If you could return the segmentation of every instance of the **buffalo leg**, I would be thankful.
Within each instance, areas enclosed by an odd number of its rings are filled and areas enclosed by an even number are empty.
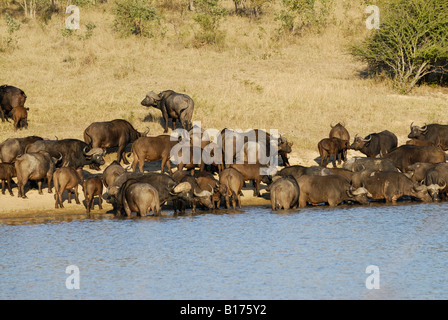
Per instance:
[[[92,207],[93,197],[89,195],[86,198],[86,205],[87,213],[90,213]]]
[[[4,196],[5,192],[5,180],[2,180],[2,193]]]
[[[98,201],[99,209],[103,210],[102,209],[102,202],[101,195],[98,196]]]
[[[77,185],[74,189],[75,195],[75,200],[76,204],[80,204],[78,193],[78,189]]]
[[[162,114],[165,121],[165,124],[164,133],[167,133],[168,131],[168,115],[166,111],[166,109],[165,111],[163,107],[162,109]]]
[[[67,190],[68,198],[68,203],[72,204],[71,203],[71,190]]]
[[[41,196],[43,194],[42,189],[42,180],[40,180],[37,182],[38,186],[38,192]]]
[[[7,181],[8,185],[8,189],[11,196],[12,196],[14,195],[12,191],[11,186],[12,180],[9,178]]]

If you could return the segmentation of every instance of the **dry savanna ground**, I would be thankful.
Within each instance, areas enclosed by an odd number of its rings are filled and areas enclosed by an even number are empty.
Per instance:
[[[225,46],[220,48],[210,47],[196,48],[187,44],[193,34],[185,16],[193,13],[184,12],[184,18],[174,14],[168,15],[165,22],[166,34],[164,38],[143,39],[137,37],[121,38],[110,29],[113,17],[105,8],[81,10],[81,29],[76,33],[83,36],[88,22],[97,25],[89,39],[79,39],[76,34],[66,38],[62,34],[64,16],[54,16],[47,24],[37,21],[24,22],[14,35],[18,47],[0,53],[0,84],[14,85],[24,90],[28,97],[26,104],[29,109],[29,129],[15,132],[11,123],[0,123],[0,141],[13,137],[36,135],[51,139],[73,138],[82,139],[83,130],[93,122],[122,118],[128,120],[140,131],[150,128],[150,135],[163,134],[160,111],[143,107],[140,102],[149,90],[157,92],[168,89],[189,94],[195,101],[194,121],[200,121],[203,128],[276,129],[294,143],[291,164],[314,165],[318,155],[317,142],[328,135],[331,123],[344,122],[352,137],[356,134],[365,135],[387,129],[397,134],[400,144],[405,143],[411,121],[419,124],[435,122],[447,123],[448,92],[446,88],[423,86],[404,96],[396,93],[387,83],[359,77],[365,66],[347,54],[347,46],[361,39],[369,32],[363,27],[364,11],[362,7],[353,6],[339,15],[339,20],[320,34],[310,34],[294,39],[276,36],[278,25],[270,12],[256,21],[230,14],[224,19],[221,28],[226,31]],[[0,196],[1,208],[9,208],[9,196]],[[5,20],[0,18],[0,29],[2,36],[6,34]],[[107,157],[108,162],[114,159],[115,153]],[[52,197],[48,208],[54,208]],[[349,155],[362,155],[351,151]]]

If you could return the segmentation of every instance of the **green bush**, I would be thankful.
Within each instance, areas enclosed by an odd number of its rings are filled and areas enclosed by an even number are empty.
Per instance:
[[[116,0],[114,9],[113,10],[114,16],[113,28],[123,36],[135,35],[145,37],[154,37],[157,31],[160,27],[160,22],[161,18],[154,8],[146,0]]]
[[[194,16],[194,20],[199,26],[199,31],[195,35],[196,45],[199,46],[209,44],[222,45],[224,42],[225,32],[219,29],[220,23],[222,19],[227,13],[225,9],[219,4],[219,0],[195,0],[196,15]]]
[[[361,43],[350,48],[351,53],[356,57],[367,63],[367,72],[372,75],[384,74],[391,78],[395,87],[402,93],[407,93],[426,76],[436,73],[447,74],[448,52],[448,0],[394,0],[384,8],[380,8],[380,28],[375,30]]]
[[[282,22],[279,31],[298,34],[302,34],[304,30],[310,30],[314,32],[320,32],[329,25],[334,5],[333,0],[282,0],[283,10],[277,14],[275,20]]]

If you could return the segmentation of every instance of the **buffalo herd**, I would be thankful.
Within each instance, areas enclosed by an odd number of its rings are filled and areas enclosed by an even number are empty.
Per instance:
[[[292,152],[292,144],[285,137],[257,129],[249,130],[249,136],[255,137],[255,142],[247,138],[247,134],[225,128],[221,130],[214,141],[206,136],[206,130],[196,130],[192,124],[194,101],[187,95],[168,90],[157,94],[150,90],[141,102],[142,106],[159,108],[164,120],[164,135],[148,136],[148,130],[140,133],[128,121],[121,119],[91,123],[83,132],[83,141],[76,139],[46,139],[36,136],[7,139],[0,144],[0,175],[3,196],[7,185],[9,193],[13,196],[13,178],[17,179],[17,192],[19,197],[26,198],[32,183],[37,183],[38,192],[42,195],[42,182],[46,182],[49,194],[55,190],[55,208],[63,208],[65,191],[71,204],[71,193],[74,192],[75,202],[79,205],[78,187],[82,186],[87,214],[92,211],[95,197],[101,210],[103,199],[111,204],[113,213],[118,216],[135,213],[139,216],[160,215],[163,207],[169,207],[183,214],[188,207],[194,212],[199,208],[213,210],[221,208],[241,208],[242,191],[247,183],[253,183],[253,197],[269,197],[272,210],[287,210],[313,205],[327,205],[333,207],[342,203],[366,205],[374,201],[394,203],[400,200],[428,202],[448,199],[448,166],[445,152],[448,148],[448,125],[426,124],[422,127],[411,124],[407,144],[399,145],[395,134],[386,130],[361,137],[356,134],[351,143],[350,134],[343,124],[332,125],[329,135],[318,142],[317,147],[320,156],[315,166],[290,165],[287,155]],[[24,91],[13,86],[3,85],[0,89],[1,120],[14,119],[14,128],[27,127],[27,110],[24,106],[27,97]],[[188,135],[188,147],[180,149],[177,161],[173,161],[173,149],[183,138],[174,139],[167,134],[169,118],[175,131],[177,120]],[[116,147],[117,158],[103,169],[105,153]],[[259,158],[260,154],[269,155],[276,154],[275,163],[267,163]],[[152,161],[161,161],[160,169],[150,170],[145,165]],[[358,151],[364,155],[348,158],[347,150]],[[94,174],[84,170],[85,166],[102,173]],[[194,144],[194,135],[198,135],[200,145]],[[181,155],[186,149],[190,152],[188,158]],[[265,185],[266,194],[261,194],[262,184]],[[194,155],[199,155],[199,160],[193,161]],[[173,163],[177,170],[173,171]]]

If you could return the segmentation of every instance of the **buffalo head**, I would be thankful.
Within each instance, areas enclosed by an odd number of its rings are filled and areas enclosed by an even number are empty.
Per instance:
[[[422,127],[417,126],[413,126],[413,121],[410,126],[410,128],[411,132],[409,133],[408,138],[414,139],[418,139],[419,138],[423,135],[426,134],[427,130],[428,129],[426,124]]]
[[[148,107],[158,107],[158,105],[161,100],[161,99],[160,95],[157,94],[152,91],[149,91],[146,96],[141,102],[142,105]]]
[[[83,151],[83,153],[87,160],[91,160],[90,169],[100,170],[99,166],[104,165],[105,163],[104,156],[106,153],[106,151],[100,148],[93,148],[88,151],[86,146]]]
[[[365,147],[368,146],[372,138],[371,134],[364,138],[360,137],[356,134],[353,142],[349,147],[351,149],[356,150],[360,150]]]

